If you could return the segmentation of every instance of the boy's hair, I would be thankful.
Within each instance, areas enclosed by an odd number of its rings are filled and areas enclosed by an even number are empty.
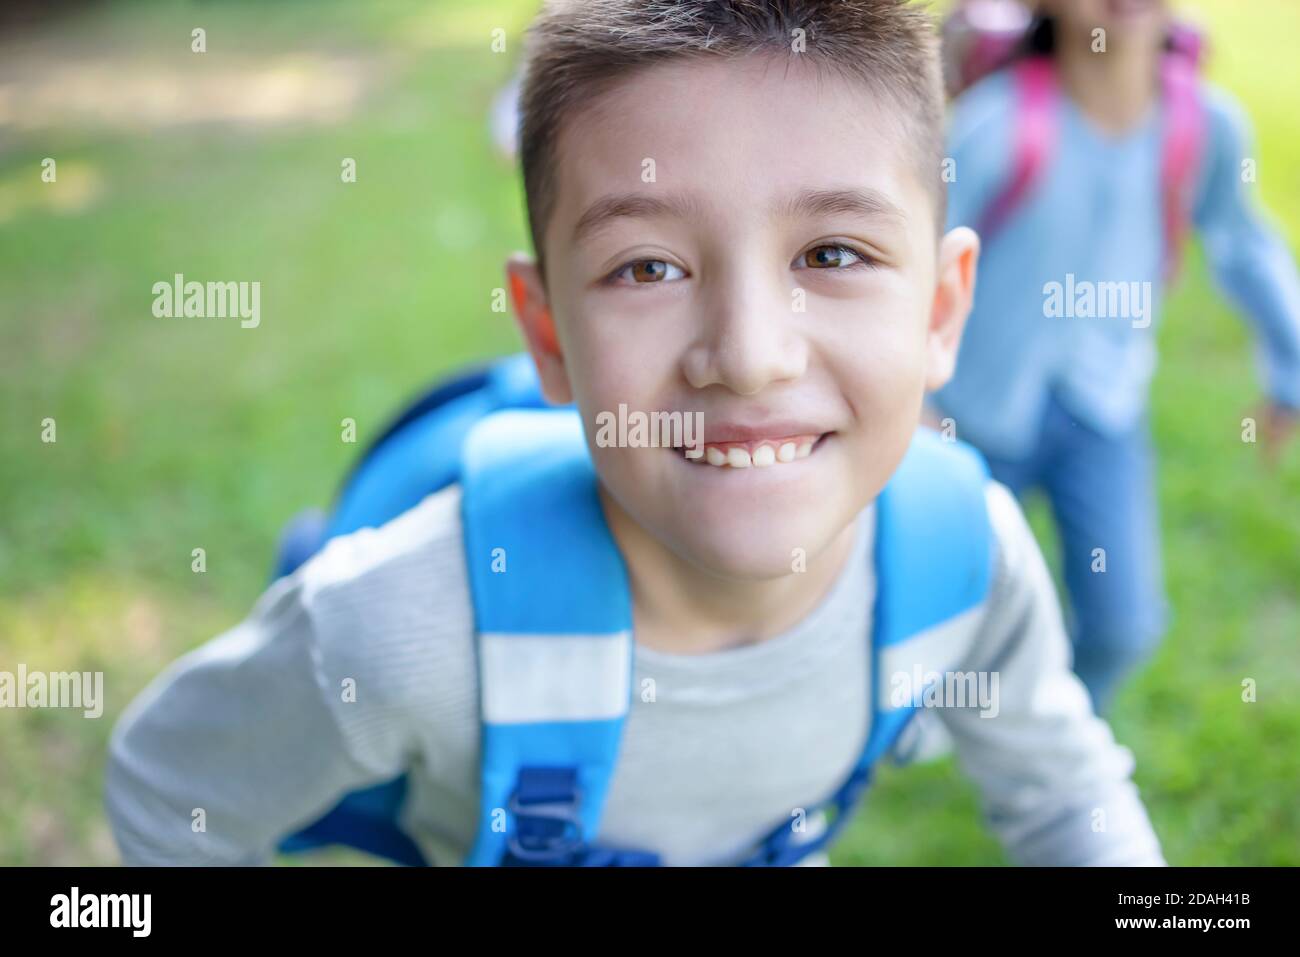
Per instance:
[[[946,187],[940,174],[944,148],[944,95],[935,27],[926,9],[910,0],[547,0],[529,31],[527,64],[520,96],[519,143],[530,229],[539,265],[543,262],[542,238],[555,204],[556,145],[562,124],[600,94],[639,69],[666,62],[712,56],[736,57],[754,54],[805,56],[893,104],[904,134],[915,143],[920,181],[931,186],[940,231],[946,214]],[[796,40],[802,37],[802,50],[795,52]]]

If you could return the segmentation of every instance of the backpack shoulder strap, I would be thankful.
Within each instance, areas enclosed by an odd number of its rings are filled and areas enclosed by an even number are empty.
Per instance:
[[[919,429],[898,469],[877,499],[875,550],[876,594],[871,641],[871,723],[863,750],[853,771],[824,809],[835,810],[832,823],[812,836],[800,835],[786,822],[772,832],[747,865],[791,865],[828,845],[851,816],[852,809],[871,780],[873,766],[890,749],[919,710],[924,690],[911,676],[946,670],[969,627],[969,615],[978,614],[987,597],[992,575],[993,539],[985,496],[989,473],[981,455],[967,444],[948,442],[930,429]],[[908,677],[901,690],[896,679],[900,674]]]
[[[467,433],[478,419],[499,408],[541,406],[543,401],[533,365],[526,354],[517,354],[443,381],[408,406],[358,460],[343,486],[330,516],[312,509],[296,517],[282,534],[274,577],[289,574],[324,546],[330,538],[364,527],[377,527],[409,509],[427,495],[457,480],[460,469],[460,448]],[[387,782],[349,792],[322,817],[282,839],[279,849],[292,853],[331,843],[352,846],[408,866],[429,863],[421,849],[399,824],[409,784],[406,773]]]
[[[1045,169],[1057,136],[1056,102],[1058,89],[1054,66],[1049,57],[1035,56],[1022,59],[1010,66],[1015,90],[1014,137],[1011,172],[1005,184],[985,209],[976,225],[977,231],[986,242],[1004,227],[1011,216],[1022,203]]]
[[[1176,51],[1164,54],[1161,66],[1164,107],[1164,125],[1161,148],[1161,173],[1162,213],[1165,245],[1164,278],[1169,281],[1176,276],[1181,266],[1183,244],[1190,226],[1194,183],[1203,152],[1206,133],[1206,116],[1199,89],[1196,58]]]
[[[917,709],[923,689],[913,676],[945,671],[968,616],[982,607],[991,583],[994,546],[985,493],[990,474],[980,454],[964,443],[947,441],[930,429],[920,429],[900,467],[878,500],[876,551],[877,583],[873,641],[873,723],[863,760],[871,764],[889,749]]]
[[[630,701],[633,663],[631,602],[625,567],[604,519],[578,413],[564,410],[509,410],[485,417],[468,433],[462,456],[462,508],[466,560],[476,623],[482,728],[480,818],[475,843],[465,863],[473,865],[567,863],[596,835]]]

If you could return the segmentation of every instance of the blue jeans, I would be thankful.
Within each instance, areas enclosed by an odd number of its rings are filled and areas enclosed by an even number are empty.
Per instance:
[[[1013,462],[987,456],[993,476],[1020,497],[1036,487],[1047,495],[1058,530],[1068,599],[1067,617],[1074,646],[1074,669],[1091,694],[1095,710],[1103,714],[1122,679],[1154,650],[1167,626],[1168,608],[1164,593],[1152,449],[1146,417],[1127,434],[1116,437],[1103,436],[1074,419],[1054,397],[1048,403],[1031,457]],[[1097,549],[1104,549],[1104,573],[1101,564]]]

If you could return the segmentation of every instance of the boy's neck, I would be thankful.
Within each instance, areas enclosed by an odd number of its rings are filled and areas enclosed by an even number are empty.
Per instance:
[[[599,492],[607,523],[627,566],[633,606],[635,642],[652,650],[685,655],[708,654],[769,639],[788,630],[812,612],[829,591],[853,555],[859,521],[855,518],[820,555],[808,557],[806,570],[769,580],[749,581],[720,578],[680,558],[621,509],[602,487]]]
[[[1159,71],[1161,52],[1158,46],[1139,42],[1115,42],[1113,36],[1105,53],[1093,52],[1091,35],[1061,36],[1055,55],[1062,89],[1095,124],[1107,132],[1118,135],[1129,131],[1142,121],[1158,97],[1160,88]]]

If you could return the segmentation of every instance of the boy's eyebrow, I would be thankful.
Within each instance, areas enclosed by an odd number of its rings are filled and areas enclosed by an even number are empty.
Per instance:
[[[630,193],[605,196],[588,207],[574,227],[572,242],[576,244],[611,220],[623,217],[648,218],[659,216],[675,216],[681,218],[704,215],[700,204],[691,197],[670,192],[662,196]],[[904,222],[906,218],[902,211],[876,189],[854,187],[841,189],[814,189],[804,190],[777,206],[777,212],[786,219],[798,215],[821,216],[844,213]]]
[[[700,206],[696,201],[686,196],[670,192],[662,196],[633,193],[605,196],[593,203],[578,220],[573,233],[573,243],[577,243],[611,220],[622,217],[649,218],[660,216],[675,216],[681,218],[703,214]]]
[[[842,213],[853,214],[875,219],[891,219],[903,223],[906,219],[905,214],[882,193],[875,189],[854,187],[839,189],[814,189],[801,191],[779,208],[783,216],[792,218],[799,215],[816,216],[825,216]]]

